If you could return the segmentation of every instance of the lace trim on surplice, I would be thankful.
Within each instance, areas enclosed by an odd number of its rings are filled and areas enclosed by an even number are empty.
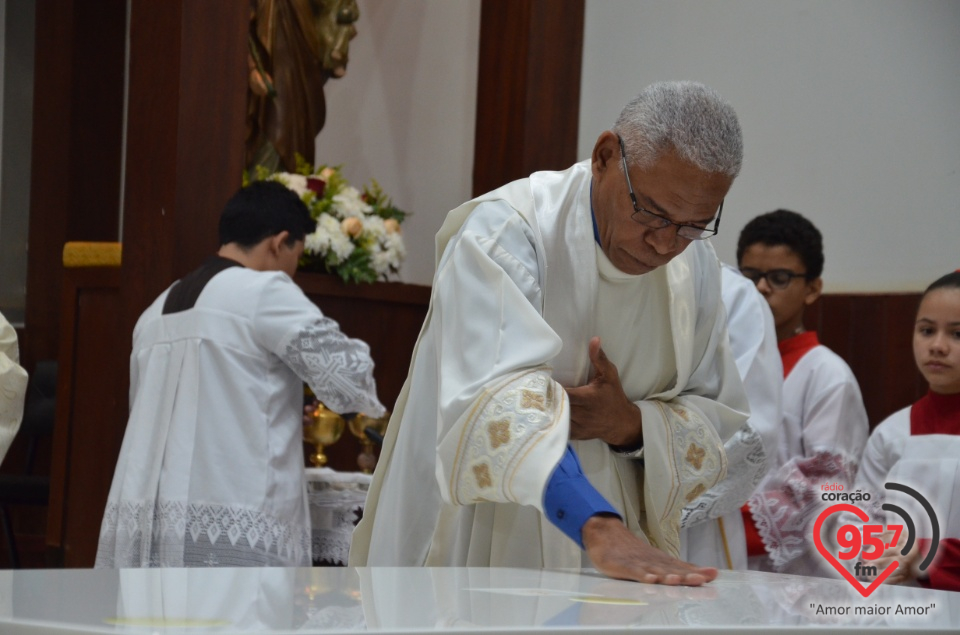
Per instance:
[[[763,490],[756,493],[749,499],[749,507],[758,531],[774,566],[781,569],[805,553],[812,543],[812,530],[813,524],[820,511],[831,504],[822,500],[822,486],[827,483],[851,486],[859,463],[847,453],[822,450],[809,457],[799,457],[788,462],[763,485]]]
[[[749,498],[763,478],[767,468],[767,457],[760,435],[746,422],[724,445],[727,457],[728,471],[725,479],[704,493],[682,510],[681,527],[691,527],[738,510]]]
[[[330,409],[337,413],[362,412],[375,417],[382,416],[385,412],[382,405],[376,400],[376,387],[372,372],[373,364],[364,344],[346,337],[339,329],[334,321],[324,317],[303,328],[287,343],[282,356],[286,364],[304,381],[308,383],[318,398]]]
[[[213,566],[310,566],[310,537],[308,528],[257,510],[233,506],[188,503],[181,501],[122,501],[108,503],[102,524],[96,564],[97,568]]]

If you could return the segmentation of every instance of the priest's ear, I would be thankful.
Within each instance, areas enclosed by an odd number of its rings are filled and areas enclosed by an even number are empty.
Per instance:
[[[617,136],[614,132],[607,130],[602,133],[598,138],[593,150],[591,158],[591,167],[594,178],[599,178],[602,173],[611,167],[619,169],[617,162],[620,160],[620,153],[619,140]]]

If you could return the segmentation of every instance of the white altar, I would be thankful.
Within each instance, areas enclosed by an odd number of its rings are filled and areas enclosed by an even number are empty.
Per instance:
[[[700,633],[706,631],[763,634],[842,630],[845,634],[957,633],[960,622],[960,593],[883,586],[865,599],[846,582],[754,572],[722,572],[716,581],[699,588],[655,586],[607,579],[595,573],[512,569],[343,568],[328,567],[293,569],[245,568],[225,569],[33,570],[0,571],[0,631],[3,635],[205,633],[345,633],[364,631],[379,633],[473,633],[494,631],[500,635],[542,633]]]

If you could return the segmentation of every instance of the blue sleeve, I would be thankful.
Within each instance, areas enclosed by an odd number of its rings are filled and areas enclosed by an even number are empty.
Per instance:
[[[589,482],[583,473],[578,458],[569,444],[564,455],[551,476],[545,489],[543,505],[545,514],[549,520],[583,549],[582,536],[582,527],[590,517],[597,514],[606,513],[622,517],[613,507]]]

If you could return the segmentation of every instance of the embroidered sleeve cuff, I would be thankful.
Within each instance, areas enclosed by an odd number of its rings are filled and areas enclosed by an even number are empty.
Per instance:
[[[619,513],[589,482],[583,473],[577,457],[571,447],[567,446],[566,452],[548,481],[544,494],[544,513],[551,522],[583,549],[582,534],[582,527],[590,517],[597,514],[606,513],[621,517]]]

